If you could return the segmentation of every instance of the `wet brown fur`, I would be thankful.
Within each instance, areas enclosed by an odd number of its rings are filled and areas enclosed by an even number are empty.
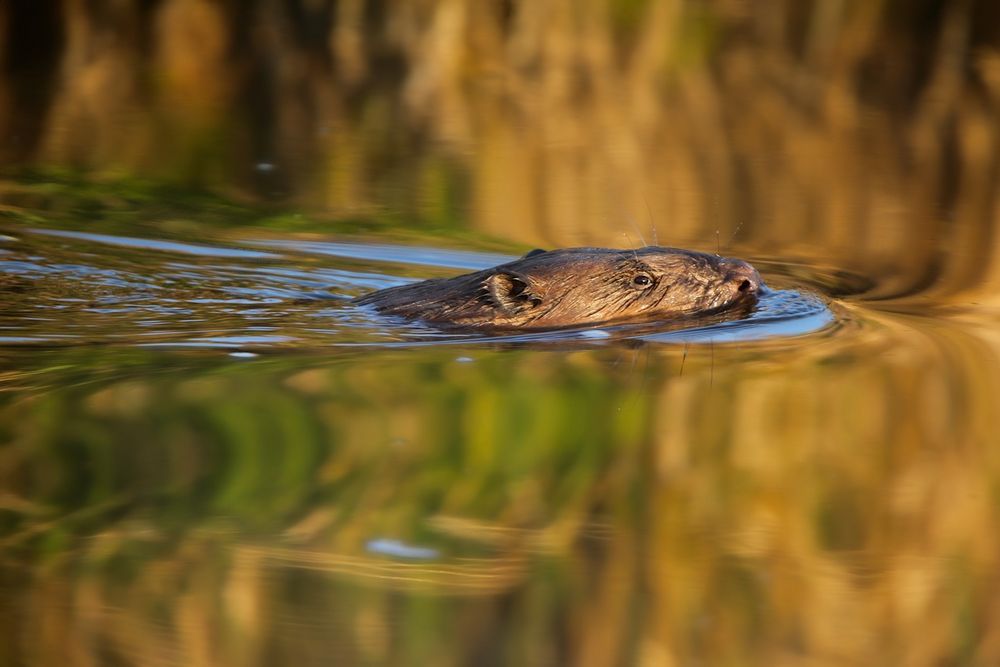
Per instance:
[[[763,283],[754,267],[740,260],[673,248],[649,246],[634,251],[597,248],[575,248],[547,251],[536,250],[515,261],[492,268],[447,279],[434,279],[382,290],[358,298],[355,303],[373,306],[381,312],[442,325],[477,328],[516,329],[540,329],[633,321],[667,320],[689,315],[711,313],[754,304]]]

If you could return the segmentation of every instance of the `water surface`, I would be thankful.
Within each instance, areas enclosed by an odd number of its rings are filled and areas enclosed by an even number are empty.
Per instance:
[[[382,0],[0,3],[0,666],[612,665],[909,666],[1000,665],[1000,445],[995,422],[1000,390],[1000,121],[1000,4],[983,2],[608,0],[382,2]],[[649,242],[749,259],[774,289],[748,317],[503,335],[442,331],[355,308],[350,298],[382,287],[494,265],[536,247],[638,247]]]
[[[993,561],[994,492],[1000,461],[992,453],[992,403],[982,388],[997,378],[996,338],[980,320],[899,314],[848,296],[864,280],[766,259],[759,264],[775,289],[746,320],[693,322],[682,328],[614,327],[506,336],[455,334],[379,316],[349,304],[349,297],[409,280],[482,268],[514,255],[420,246],[242,231],[237,237],[206,234],[198,243],[11,222],[2,229],[0,377],[0,561],[5,661],[11,664],[75,663],[97,653],[114,662],[145,664],[151,654],[170,663],[261,664],[351,663],[564,664],[598,654],[600,663],[654,659],[665,636],[682,662],[734,658],[753,647],[777,659],[795,653],[796,637],[835,656],[844,649],[899,658],[877,629],[886,608],[918,625],[926,600],[939,599],[933,615],[955,634],[985,612]]]
[[[482,334],[451,332],[386,316],[350,303],[354,296],[418,279],[393,275],[390,271],[423,269],[424,277],[482,269],[516,259],[514,255],[354,242],[250,238],[236,245],[214,245],[31,227],[11,230],[5,235],[0,273],[9,307],[0,320],[1,342],[9,344],[119,344],[224,348],[309,348],[363,344],[420,343],[549,343],[630,338],[656,342],[736,341],[807,334],[824,328],[835,320],[821,296],[805,291],[769,289],[748,317],[736,321],[725,315],[643,325],[621,325],[524,334]]]

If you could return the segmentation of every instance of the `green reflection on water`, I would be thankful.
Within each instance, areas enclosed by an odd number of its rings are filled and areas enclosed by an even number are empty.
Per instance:
[[[440,594],[474,595],[496,603],[538,577],[517,625],[529,629],[539,619],[550,625],[579,588],[575,568],[545,584],[557,570],[545,563],[564,556],[595,511],[610,512],[608,489],[620,486],[647,438],[640,382],[657,374],[655,365],[616,371],[624,350],[607,359],[585,355],[474,351],[469,359],[456,360],[454,352],[375,353],[324,360],[264,360],[241,363],[224,359],[111,352],[96,357],[72,350],[12,371],[9,382],[22,385],[0,412],[12,435],[0,459],[10,497],[3,526],[4,570],[10,573],[39,558],[27,581],[8,580],[9,599],[26,600],[55,584],[90,590],[99,600],[76,609],[85,617],[106,607],[130,616],[152,645],[176,641],[182,654],[192,649],[183,637],[164,638],[159,627],[187,624],[184,597],[193,594],[208,614],[217,596],[264,596],[267,609],[251,630],[290,660],[302,649],[286,646],[312,614],[334,613],[346,585],[356,600],[357,622],[404,628],[382,651],[398,645],[408,659],[455,656],[438,639],[462,614]],[[366,543],[385,536],[438,549],[440,563],[398,562],[366,551]],[[354,620],[315,624],[316,641],[342,631],[349,655],[356,649]],[[107,642],[123,652],[123,628],[113,623],[86,641]],[[510,657],[548,649],[531,631]],[[294,612],[294,632],[287,634],[280,614]],[[245,588],[225,581],[245,567]],[[236,602],[218,610],[224,616],[243,613]],[[415,596],[390,604],[395,591],[411,591]]]
[[[26,334],[64,328],[77,334],[78,349],[20,348],[0,356],[0,665],[528,664],[937,665],[999,663],[1000,493],[995,404],[1000,391],[996,185],[1000,79],[995,6],[985,3],[778,2],[767,8],[729,2],[484,3],[450,0],[385,9],[380,2],[236,3],[164,1],[0,5],[0,34],[6,35],[0,86],[0,153],[17,177],[0,185],[3,234],[34,226],[217,245],[253,233],[345,235],[510,251],[535,245],[634,244],[658,228],[662,242],[724,251],[734,242],[825,293],[891,301],[847,303],[841,328],[797,340],[685,350],[667,346],[586,351],[471,348],[302,352],[331,334],[321,326],[282,353],[253,360],[135,349],[137,316],[86,309],[45,320],[37,311],[61,298],[102,293],[73,272],[34,284],[17,275],[0,283],[0,326]],[[59,246],[48,237],[19,247],[68,266],[88,252],[130,278],[173,279],[177,301],[232,287],[288,287],[229,273],[167,273],[168,256]],[[153,342],[287,324],[316,308],[258,301],[264,319],[247,320],[234,302],[151,328]],[[280,268],[316,268],[315,258],[284,258]],[[387,554],[386,540],[411,557]]]
[[[98,364],[112,363],[114,379],[87,378],[87,353],[67,352],[56,368],[24,375],[25,382],[46,382],[40,393],[9,403],[5,420],[23,473],[16,476],[37,503],[61,511],[122,496],[134,501],[159,496],[184,516],[207,511],[231,517],[250,527],[270,528],[288,521],[310,504],[334,496],[347,514],[357,511],[355,505],[389,500],[366,492],[368,477],[377,473],[406,486],[405,503],[424,510],[454,505],[490,516],[507,506],[521,483],[545,487],[526,490],[525,515],[544,521],[550,505],[560,506],[579,497],[613,452],[620,456],[642,439],[646,403],[639,395],[627,396],[627,385],[576,362],[573,355],[541,355],[547,362],[537,367],[538,352],[478,352],[467,362],[449,350],[425,352],[373,352],[305,367],[297,360],[234,362],[177,358],[116,351],[99,356]],[[128,376],[127,357],[139,358],[133,377]],[[599,417],[597,422],[578,418],[582,415]],[[649,366],[635,373],[656,373]]]
[[[690,349],[668,347],[569,351],[428,348],[234,359],[220,355],[110,349],[7,354],[1,420],[6,436],[0,453],[2,580],[6,611],[24,619],[2,627],[5,662],[53,662],[59,655],[103,652],[140,664],[144,654],[228,664],[304,664],[314,661],[532,664],[664,658],[760,664],[804,651],[827,658],[864,655],[899,663],[916,640],[924,656],[982,651],[974,637],[992,621],[998,469],[987,390],[974,398],[961,393],[998,378],[996,345],[974,328],[881,315],[865,322],[862,331],[794,342]],[[382,539],[425,550],[398,557],[373,547]],[[920,640],[912,633],[931,622],[941,631]],[[65,638],[55,645],[38,642],[47,631]]]

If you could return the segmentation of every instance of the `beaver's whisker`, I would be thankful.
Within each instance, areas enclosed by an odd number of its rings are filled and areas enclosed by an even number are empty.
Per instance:
[[[654,246],[658,246],[658,236],[652,213],[647,199],[643,193],[642,197],[647,211]]]
[[[633,230],[637,235],[642,243],[642,247],[649,247],[645,240],[634,218],[630,214],[626,214],[626,218],[631,226]]]

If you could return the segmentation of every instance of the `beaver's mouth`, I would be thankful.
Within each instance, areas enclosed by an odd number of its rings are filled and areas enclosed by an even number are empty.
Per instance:
[[[744,278],[736,282],[729,282],[729,289],[721,289],[718,298],[701,312],[708,314],[731,310],[746,309],[750,308],[757,304],[761,296],[768,290],[759,280],[752,280],[748,278]]]

